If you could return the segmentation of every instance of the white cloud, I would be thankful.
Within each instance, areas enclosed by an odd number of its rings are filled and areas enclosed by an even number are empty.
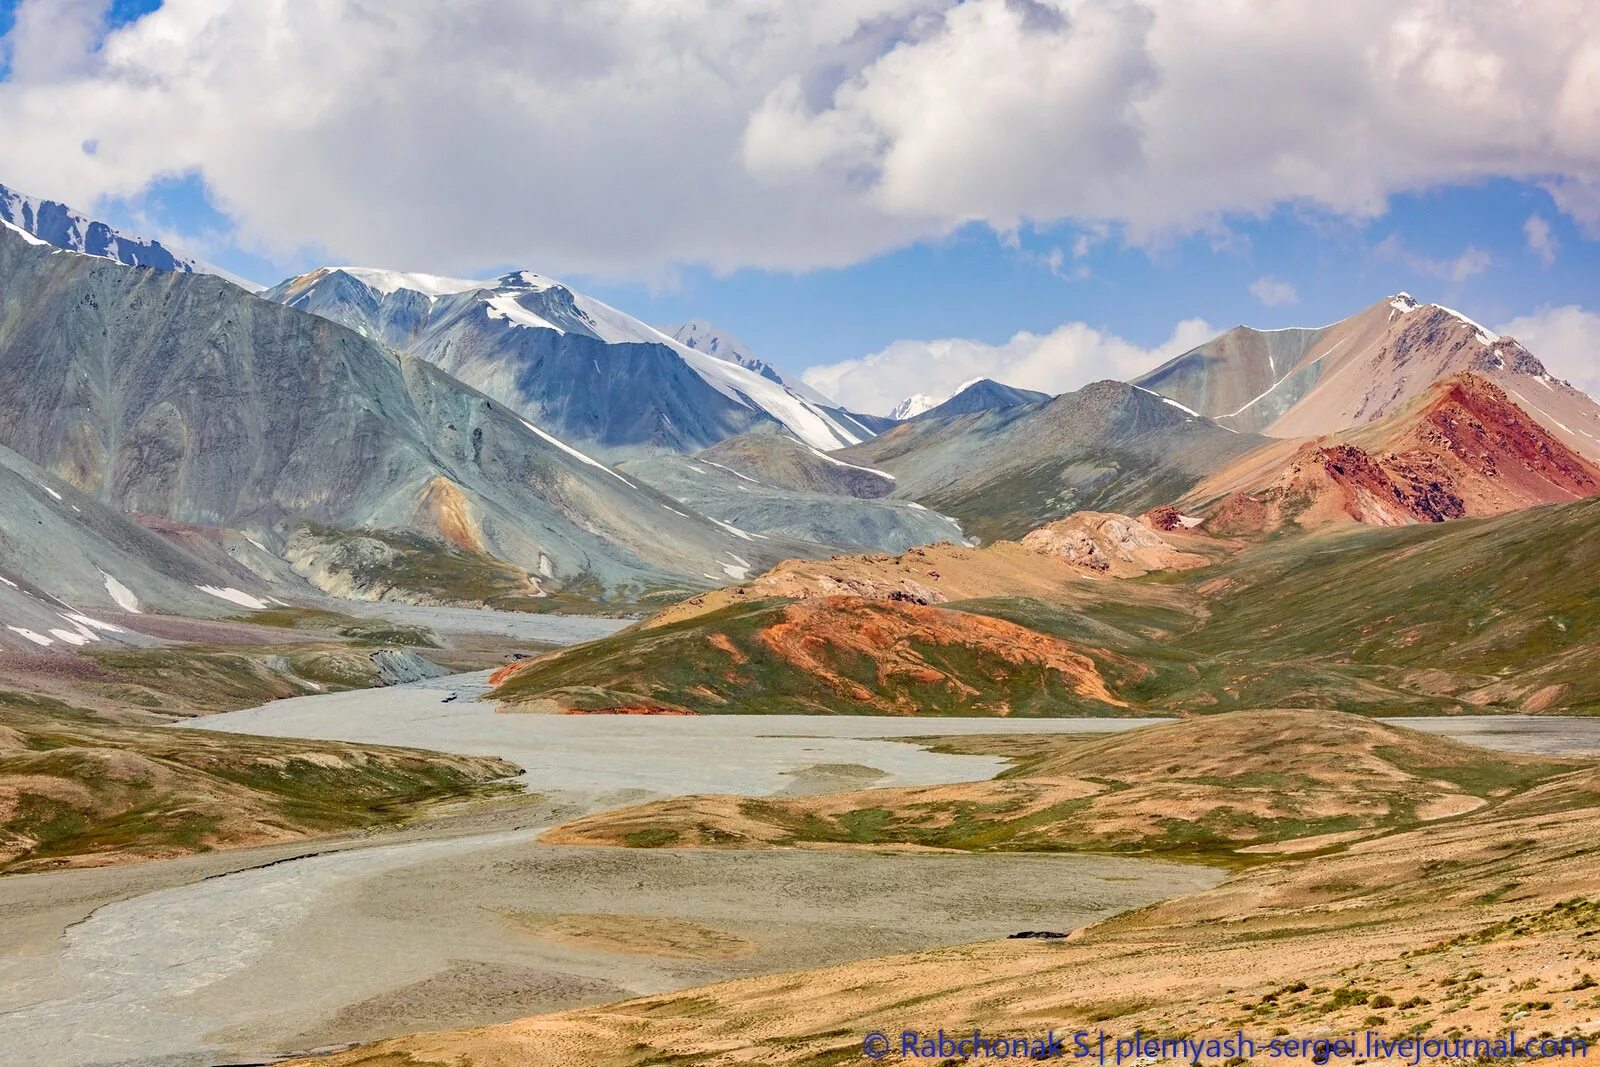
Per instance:
[[[1539,215],[1530,215],[1524,224],[1523,228],[1528,248],[1536,255],[1545,266],[1551,266],[1555,261],[1558,244],[1552,233],[1550,223]]]
[[[1249,286],[1249,292],[1259,301],[1266,306],[1273,307],[1297,303],[1299,299],[1297,291],[1292,284],[1269,276],[1263,276]]]
[[[1021,331],[999,346],[971,339],[900,340],[867,357],[808,368],[803,376],[805,383],[855,410],[882,414],[911,394],[950,395],[964,382],[983,376],[1011,385],[1059,395],[1101,378],[1128,380],[1213,337],[1218,331],[1200,318],[1179,321],[1168,340],[1149,349],[1082,322],[1067,323],[1044,335]]]
[[[1544,308],[1494,327],[1495,332],[1515,338],[1543,362],[1552,375],[1568,380],[1593,396],[1600,397],[1600,315],[1575,305]]]
[[[1380,258],[1399,262],[1419,273],[1457,283],[1462,282],[1483,272],[1494,261],[1490,253],[1473,245],[1469,246],[1456,256],[1444,259],[1426,256],[1406,248],[1397,235],[1391,235],[1374,247],[1374,254]]]
[[[1187,232],[1227,233],[1227,218],[1259,216],[1284,203],[1362,219],[1381,214],[1390,193],[1501,176],[1540,182],[1578,223],[1600,229],[1600,23],[1585,0],[1513,5],[1494,0],[1348,0],[1335,4],[1263,4],[1237,0],[869,0],[799,5],[789,0],[527,0],[414,0],[167,0],[158,11],[108,35],[99,24],[105,0],[23,0],[9,41],[14,76],[0,85],[0,175],[20,188],[92,207],[99,196],[135,194],[156,178],[198,173],[245,242],[280,251],[320,243],[331,258],[456,273],[506,263],[652,277],[683,263],[801,269],[849,262],[975,221],[1001,229],[1071,220],[1081,228],[1111,225],[1135,243]]]

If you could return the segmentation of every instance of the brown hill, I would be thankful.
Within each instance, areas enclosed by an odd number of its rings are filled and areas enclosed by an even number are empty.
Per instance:
[[[1222,550],[1215,538],[1178,529],[1157,533],[1147,521],[1110,513],[1078,512],[1032,531],[1019,541],[1002,541],[978,548],[944,542],[914,549],[898,556],[875,554],[783,562],[750,581],[692,597],[666,609],[644,622],[645,627],[666,625],[755,599],[849,596],[933,604],[985,597],[1044,597],[1069,604],[1095,597],[1091,580],[1100,577],[1133,577],[1159,570],[1184,570],[1202,565]],[[1161,590],[1151,587],[1150,597],[1165,603]]]
[[[1308,528],[1349,521],[1375,525],[1398,525],[1495,514],[1543,504],[1568,502],[1600,493],[1600,469],[1567,446],[1485,376],[1465,372],[1436,383],[1381,421],[1311,441],[1268,445],[1204,481],[1184,501],[1186,507],[1212,509],[1205,528],[1223,534],[1273,529],[1291,521]]]
[[[1236,712],[1147,727],[1116,735],[1044,738],[1000,779],[946,786],[860,790],[823,796],[786,798],[682,797],[586,816],[548,832],[543,840],[557,844],[684,846],[732,848],[884,844],[981,850],[1137,851],[1235,866],[1257,863],[1274,854],[1299,853],[1481,809],[1511,786],[1570,770],[1573,766],[1499,754],[1346,714],[1297,710]],[[957,746],[986,750],[992,739],[952,739]]]
[[[1108,648],[1041,632],[1002,618],[892,598],[826,596],[790,602],[762,600],[726,607],[712,615],[511,664],[495,674],[496,698],[515,710],[627,714],[731,713],[947,715],[991,716],[1125,713],[1129,705],[1112,690],[1148,669]]]

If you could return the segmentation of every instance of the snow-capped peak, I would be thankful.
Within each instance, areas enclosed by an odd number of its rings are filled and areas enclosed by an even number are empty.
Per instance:
[[[770,369],[770,365],[756,357],[746,344],[726,331],[702,319],[692,319],[684,323],[660,327],[662,332],[688,347],[761,372],[765,369]]]
[[[517,289],[541,292],[559,286],[558,282],[526,270],[517,270],[503,275],[493,283],[494,287],[504,289]]]
[[[0,184],[0,221],[40,242],[68,251],[105,259],[128,266],[146,267],[183,273],[201,273],[215,275],[255,293],[261,291],[261,286],[204,262],[177,254],[163,245],[159,240],[128,234],[55,201],[29,196]]]
[[[1491,345],[1500,339],[1499,335],[1494,333],[1460,312],[1448,307],[1434,303],[1427,305],[1441,311],[1455,318],[1474,331],[1478,340],[1486,346]]]
[[[889,418],[904,421],[915,417],[943,404],[984,379],[980,376],[963,382],[953,390],[946,393],[931,394],[921,393],[908,396],[887,413]]]
[[[275,286],[267,296],[294,306],[314,306],[324,280],[339,272],[361,283],[385,299],[403,290],[421,294],[456,316],[468,310],[510,330],[529,329],[587,336],[609,344],[653,344],[671,349],[701,380],[742,407],[765,412],[811,446],[829,451],[859,443],[871,434],[829,411],[833,404],[812,390],[782,381],[782,377],[694,348],[621,311],[550,278],[525,270],[512,271],[488,282],[369,268],[344,267],[315,271]]]
[[[386,296],[401,290],[416,292],[433,298],[494,287],[496,283],[452,278],[422,273],[395,271],[377,268],[342,266],[332,270],[348,275],[370,288]],[[317,272],[304,277],[313,278]]]

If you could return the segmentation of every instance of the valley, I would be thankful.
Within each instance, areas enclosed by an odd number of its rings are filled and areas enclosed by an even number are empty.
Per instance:
[[[1139,364],[1120,348],[1057,392],[946,372],[972,345],[930,341],[930,381],[884,415],[855,410],[807,384],[864,373],[889,352],[800,376],[699,317],[657,327],[562,280],[501,263],[477,278],[330,263],[260,288],[57,202],[0,189],[0,774],[0,1053],[40,1067],[189,1067],[290,1061],[344,1067],[857,1063],[865,1032],[1005,1027],[1493,1034],[1511,1028],[1600,1039],[1600,885],[1591,828],[1600,796],[1600,406],[1516,339],[1398,291],[1323,327],[1236,327]]]
[[[989,862],[938,855],[730,856],[553,848],[536,841],[546,826],[592,811],[693,790],[756,796],[813,794],[849,783],[917,786],[987,777],[1007,766],[995,756],[944,754],[898,741],[920,725],[914,720],[642,719],[501,715],[467,698],[483,681],[481,673],[380,690],[301,698],[190,722],[174,733],[267,743],[267,735],[318,736],[496,755],[518,762],[524,798],[455,803],[399,831],[109,869],[0,878],[0,902],[16,919],[0,940],[0,1035],[38,1064],[105,1062],[183,1064],[284,1053],[410,1032],[423,1019],[437,1027],[478,1024],[718,980],[997,936],[1041,924],[1070,926],[1216,881],[1209,870],[1112,857],[1018,857],[1001,870]],[[649,937],[668,918],[687,933],[689,948],[655,947]],[[87,1011],[96,1023],[63,1042],[60,1026]],[[1060,730],[1100,728],[1059,719]],[[218,927],[232,932],[224,945],[212,939]],[[707,940],[727,951],[693,948]]]

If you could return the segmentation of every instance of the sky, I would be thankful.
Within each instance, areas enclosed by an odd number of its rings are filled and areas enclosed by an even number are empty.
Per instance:
[[[486,278],[515,267],[553,276],[654,324],[706,318],[781,368],[858,410],[884,412],[905,394],[946,391],[979,374],[1050,393],[1137,374],[1236,323],[1269,328],[1332,322],[1402,289],[1520,338],[1559,375],[1600,395],[1600,26],[1585,0],[1348,0],[1336,5],[1170,0],[859,0],[800,5],[788,0],[452,0],[0,0],[0,183],[73,206],[265,284],[320,265],[351,264]]]

